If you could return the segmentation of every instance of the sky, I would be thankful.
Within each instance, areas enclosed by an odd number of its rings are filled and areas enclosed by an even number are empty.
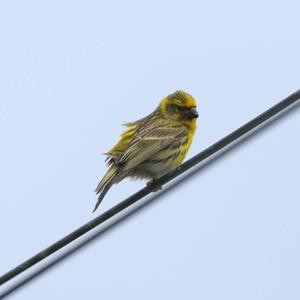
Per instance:
[[[141,118],[154,110],[162,98],[178,89],[186,90],[197,99],[199,116],[197,134],[187,158],[196,154],[299,88],[300,19],[298,1],[240,1],[236,0],[170,1],[57,1],[15,1],[0,2],[0,180],[1,184],[0,195],[0,270],[2,274],[143,187],[146,182],[125,180],[112,188],[94,216],[91,212],[96,200],[94,189],[106,170],[103,154],[117,142],[123,123]],[[299,299],[300,253],[299,152],[300,108],[291,112],[173,188],[164,192],[158,197],[148,197],[147,204],[119,223],[114,221],[93,231],[87,238],[94,238],[73,252],[49,267],[49,263],[57,261],[60,256],[56,255],[0,289],[0,297],[8,291],[7,299],[128,299],[189,299],[260,300]],[[32,279],[12,292],[12,287],[25,280],[29,275]],[[33,278],[34,274],[44,268],[44,272]]]

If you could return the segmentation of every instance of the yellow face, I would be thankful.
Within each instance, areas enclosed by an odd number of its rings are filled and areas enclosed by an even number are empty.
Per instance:
[[[195,120],[198,116],[198,113],[196,109],[196,100],[192,96],[187,93],[183,91],[177,91],[163,99],[160,105],[161,110],[164,116],[179,121],[183,121],[183,122]]]

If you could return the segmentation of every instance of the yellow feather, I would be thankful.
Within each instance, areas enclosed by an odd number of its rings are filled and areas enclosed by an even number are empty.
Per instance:
[[[192,143],[193,139],[196,129],[196,121],[194,120],[192,120],[188,122],[190,123],[186,123],[188,130],[187,140],[185,144],[183,144],[180,154],[176,160],[175,162],[176,166],[178,166],[182,163],[185,158],[188,151],[189,150]]]
[[[120,141],[110,150],[106,153],[106,154],[110,156],[114,156],[118,154],[123,152],[128,145],[132,140],[136,132],[136,125],[131,125],[126,131],[122,133]]]

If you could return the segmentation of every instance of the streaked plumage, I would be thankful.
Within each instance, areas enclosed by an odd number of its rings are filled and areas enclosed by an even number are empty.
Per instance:
[[[95,191],[99,196],[94,211],[95,211],[112,185],[121,181],[126,177],[131,177],[154,180],[173,170],[181,164],[185,157],[191,145],[196,128],[196,119],[198,116],[196,109],[196,101],[192,96],[183,91],[177,91],[162,100],[158,107],[150,114],[144,118],[131,123],[125,124],[128,128],[122,135],[120,140],[110,151],[106,153],[108,164],[110,168],[98,185]]]

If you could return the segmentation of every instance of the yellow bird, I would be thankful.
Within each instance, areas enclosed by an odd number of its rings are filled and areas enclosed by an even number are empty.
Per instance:
[[[198,115],[196,108],[196,100],[190,95],[183,91],[176,91],[176,92],[164,98],[153,112],[144,118],[124,125],[128,127],[122,135],[120,140],[107,154],[107,162],[110,167],[105,175],[98,185],[95,191],[98,196],[98,200],[94,209],[95,211],[112,185],[121,181],[126,177],[132,177],[142,179],[149,179],[153,181],[165,174],[175,169],[182,163],[191,145],[196,128],[196,119]]]

